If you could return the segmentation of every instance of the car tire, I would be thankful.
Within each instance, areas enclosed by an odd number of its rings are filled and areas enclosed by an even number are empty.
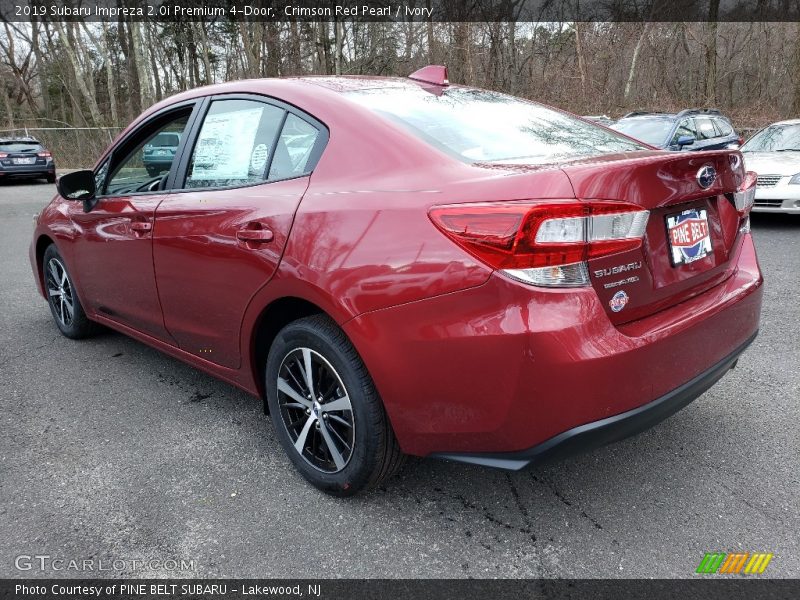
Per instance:
[[[145,168],[147,172],[150,177],[155,177],[160,172],[159,169],[149,166]]]
[[[307,481],[322,491],[335,496],[349,496],[378,484],[396,472],[403,463],[404,459],[375,386],[362,360],[342,330],[326,315],[313,315],[290,323],[279,332],[270,349],[265,370],[267,400],[274,428],[281,444],[294,465]],[[311,372],[311,388],[316,401],[309,400],[309,386],[306,370]]]
[[[48,303],[56,325],[64,336],[73,339],[79,339],[88,337],[95,333],[98,326],[87,318],[74,286],[73,280],[66,268],[65,263],[55,245],[51,244],[45,250],[42,263],[42,275]]]
[[[47,183],[52,184],[54,184],[56,181],[56,175],[54,174],[50,175],[47,175],[46,178]]]

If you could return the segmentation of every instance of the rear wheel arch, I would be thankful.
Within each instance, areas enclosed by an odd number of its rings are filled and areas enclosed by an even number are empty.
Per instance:
[[[279,331],[288,324],[302,318],[317,314],[330,315],[319,306],[309,301],[299,297],[286,296],[276,299],[264,307],[256,320],[251,336],[250,344],[252,361],[251,365],[255,382],[261,397],[266,398],[264,386],[264,371],[269,351]]]

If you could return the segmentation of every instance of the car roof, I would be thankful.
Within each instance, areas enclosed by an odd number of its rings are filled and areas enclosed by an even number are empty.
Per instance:
[[[0,137],[0,143],[35,143],[40,144],[39,140],[29,136],[24,137]]]
[[[776,122],[769,125],[769,126],[800,125],[800,118],[796,118],[794,119],[790,119]]]
[[[687,109],[676,113],[640,111],[633,111],[623,116],[620,120],[637,119],[653,119],[658,118],[666,120],[671,120],[684,117],[693,116],[700,116],[720,118],[728,120],[726,116],[716,109]]]

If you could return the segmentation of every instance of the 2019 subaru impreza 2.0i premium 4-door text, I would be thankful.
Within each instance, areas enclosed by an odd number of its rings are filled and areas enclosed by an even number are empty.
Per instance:
[[[30,137],[20,138],[0,138],[0,183],[12,179],[23,179],[41,178],[50,183],[54,183],[56,178],[56,168],[51,154],[37,139]]]
[[[61,177],[58,194],[38,218],[30,255],[41,293],[47,298],[57,327],[68,337],[81,338],[103,323],[264,398],[278,438],[299,472],[318,488],[343,496],[381,481],[398,467],[404,455],[433,456],[514,469],[620,439],[665,418],[699,396],[732,366],[758,330],[763,282],[747,223],[756,177],[745,172],[738,150],[682,154],[654,151],[622,135],[551,108],[497,93],[447,84],[443,67],[428,67],[410,78],[328,77],[233,82],[185,92],[157,104],[136,120],[90,170]],[[162,131],[181,131],[179,147],[169,171],[152,178],[141,165],[142,147]]]

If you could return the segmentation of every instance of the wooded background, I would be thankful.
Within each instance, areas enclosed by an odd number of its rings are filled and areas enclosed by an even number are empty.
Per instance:
[[[615,118],[633,109],[677,110],[689,107],[717,107],[732,117],[739,131],[800,114],[800,25],[796,23],[644,23],[600,22],[496,23],[234,22],[222,19],[193,22],[141,22],[3,23],[0,32],[0,129],[59,127],[110,127],[85,133],[77,159],[74,142],[55,149],[59,162],[84,162],[108,143],[110,137],[152,103],[184,89],[233,79],[318,74],[359,74],[404,76],[427,64],[447,64],[451,82],[498,90],[550,104],[581,114],[607,114]]]

